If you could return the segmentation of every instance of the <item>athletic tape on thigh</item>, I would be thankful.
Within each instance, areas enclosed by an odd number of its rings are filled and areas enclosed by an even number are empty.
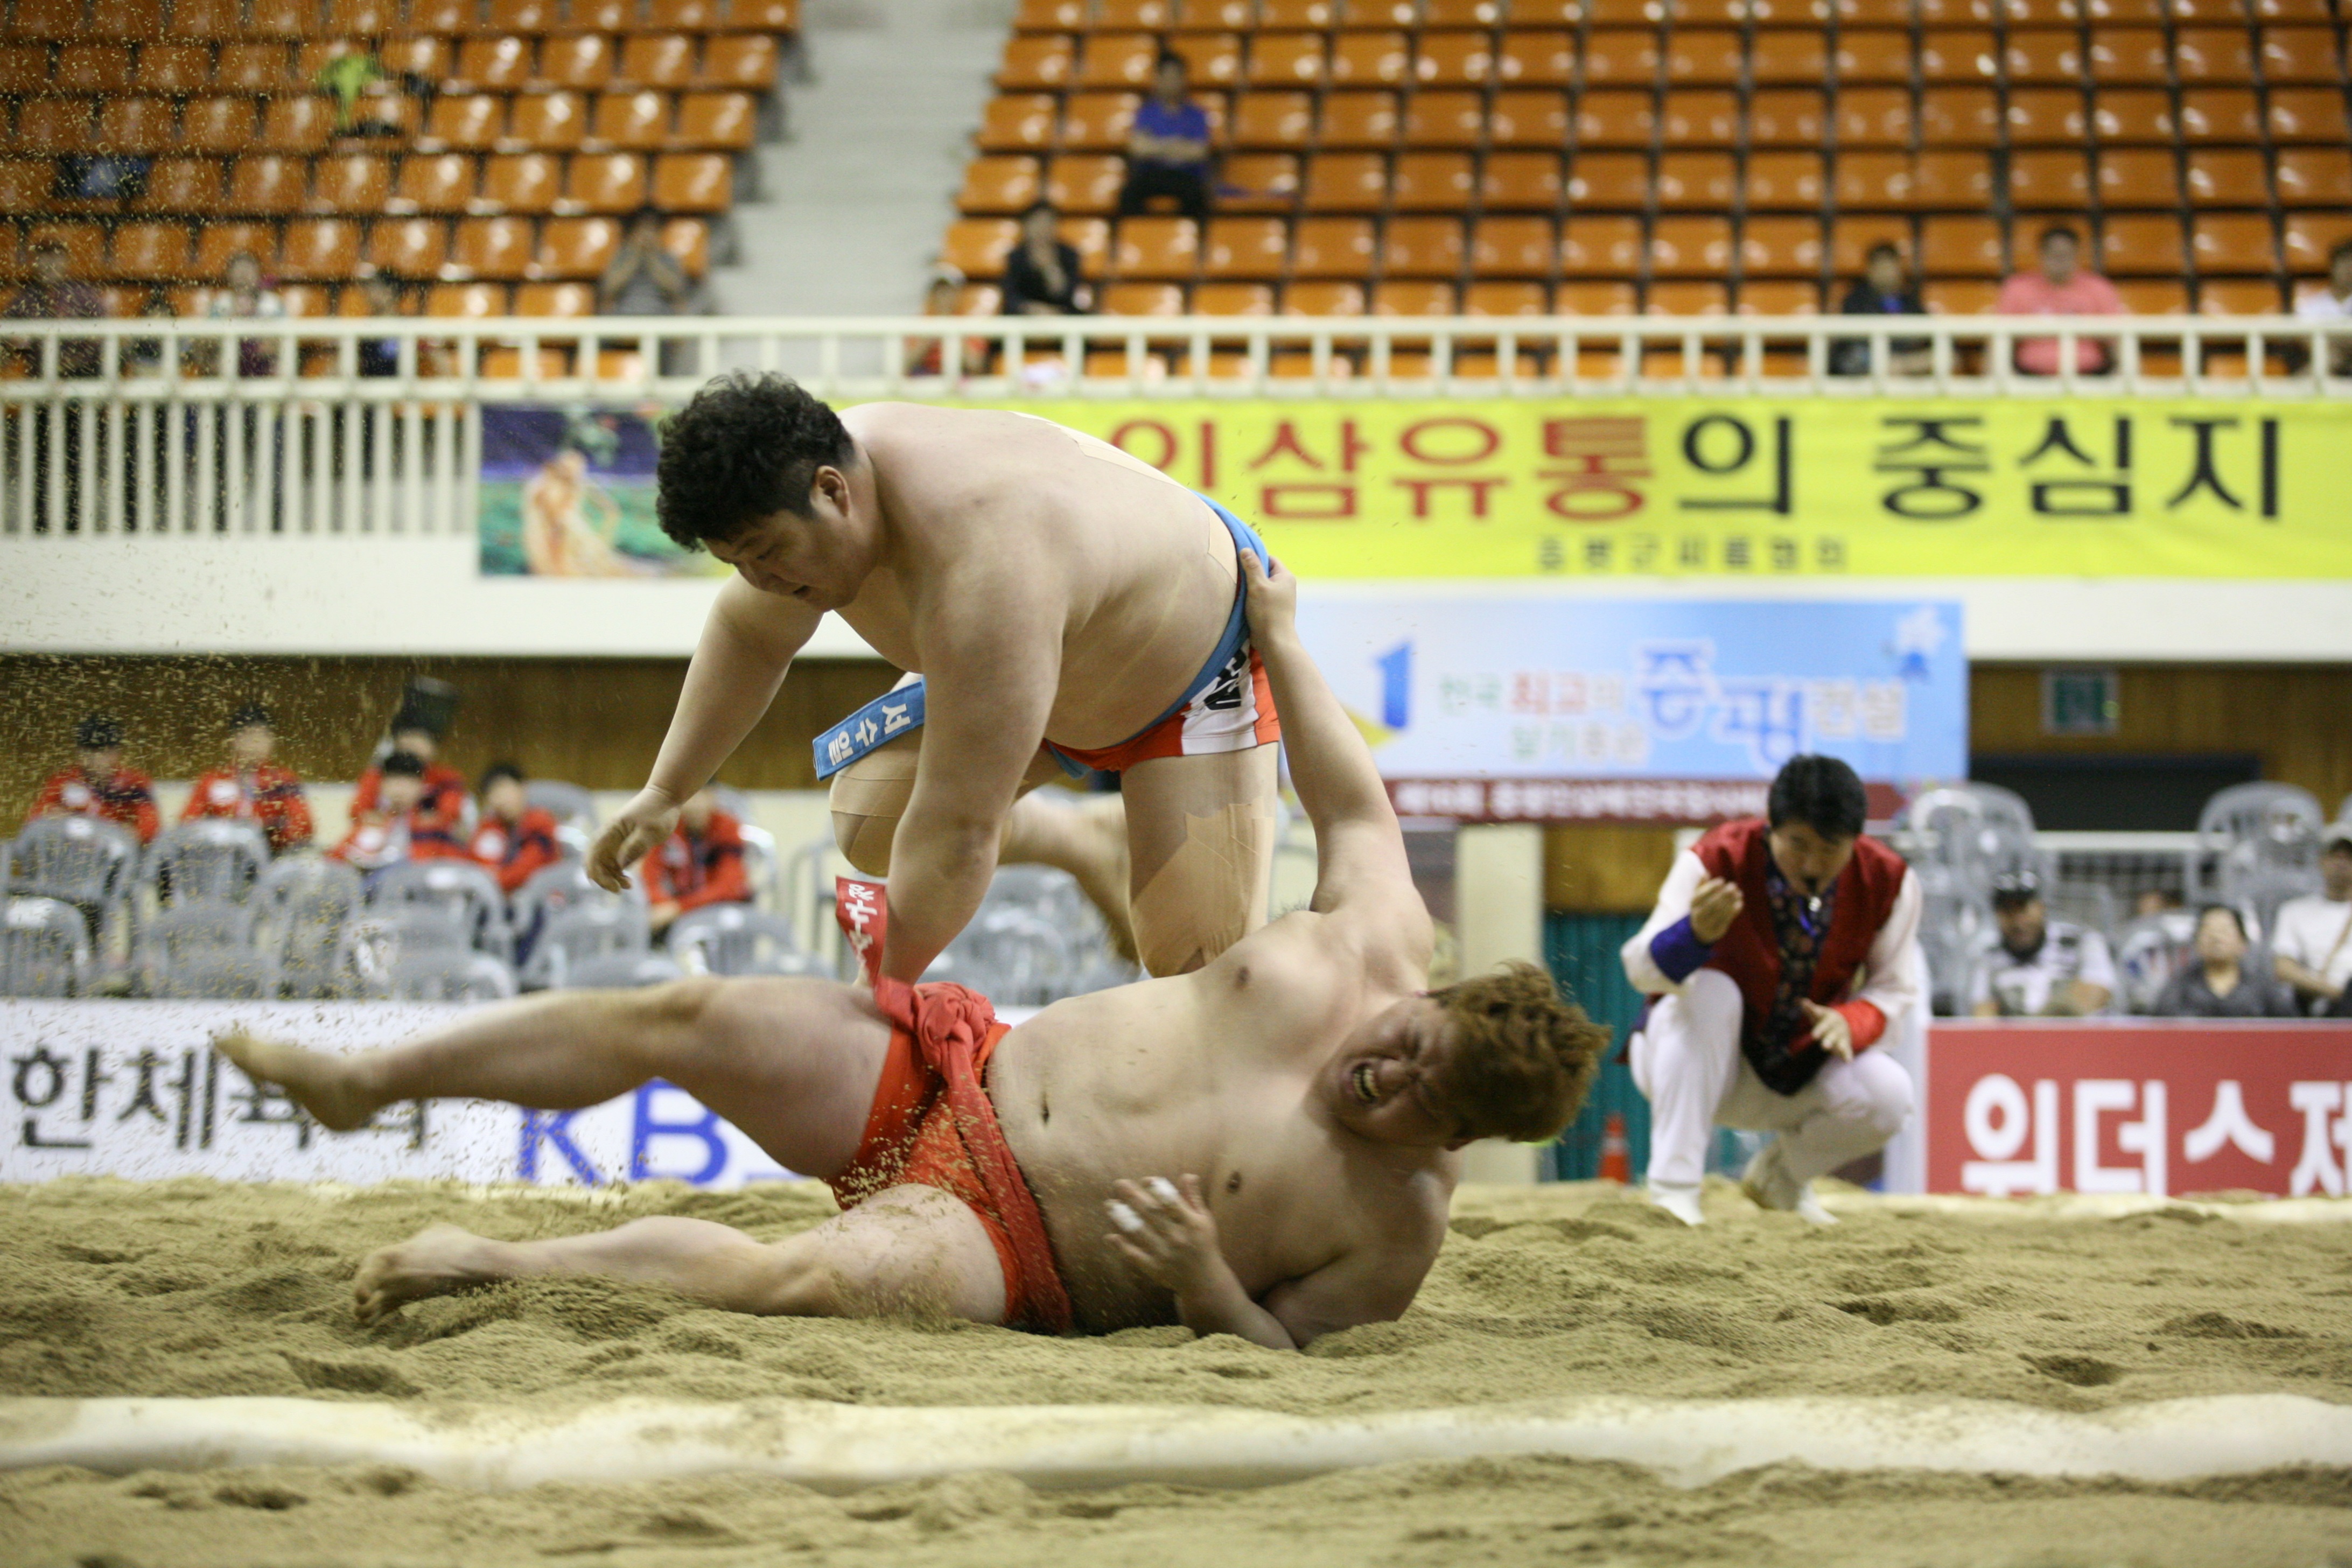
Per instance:
[[[1130,910],[1138,948],[1147,970],[1155,976],[1180,973],[1196,954],[1205,963],[1266,921],[1269,893],[1267,868],[1276,832],[1276,820],[1270,806],[1238,801],[1208,816],[1185,815],[1185,840],[1131,900]]]

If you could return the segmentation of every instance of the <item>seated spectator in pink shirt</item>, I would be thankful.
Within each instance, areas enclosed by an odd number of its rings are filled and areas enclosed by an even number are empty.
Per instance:
[[[2043,231],[2039,241],[2039,270],[2014,274],[2002,282],[1996,312],[2002,315],[2121,315],[2128,312],[2110,280],[2079,266],[2080,238],[2075,230],[2064,225],[2053,225]],[[2058,374],[2063,365],[2059,338],[2021,339],[2016,345],[2016,368],[2030,374]],[[2074,369],[2080,374],[2105,374],[2112,365],[2112,347],[2105,340],[2076,339]]]

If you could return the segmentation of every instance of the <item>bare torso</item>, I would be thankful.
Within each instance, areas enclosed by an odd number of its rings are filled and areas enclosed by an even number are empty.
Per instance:
[[[841,417],[872,462],[887,536],[883,561],[841,615],[886,660],[911,672],[927,668],[919,632],[926,584],[943,580],[950,562],[1001,563],[1029,591],[1052,595],[1062,626],[1062,667],[1086,676],[1061,683],[1045,732],[1064,745],[1092,749],[1125,742],[1181,697],[1219,640],[1234,604],[1238,576],[1231,537],[1198,495],[1106,443],[1028,415],[885,403],[849,408]]]
[[[1118,988],[1055,1004],[1006,1037],[990,1062],[988,1087],[1007,1142],[1036,1195],[1081,1329],[1093,1332],[1175,1320],[1170,1292],[1136,1274],[1108,1246],[1103,1205],[1117,1178],[1183,1171],[1202,1178],[1227,1263],[1254,1299],[1364,1247],[1386,1254],[1417,1283],[1441,1243],[1458,1162],[1444,1151],[1377,1144],[1341,1129],[1312,1094],[1314,1076],[1352,1029],[1403,994],[1371,992],[1318,948],[1306,915],[1268,925],[1196,973]]]

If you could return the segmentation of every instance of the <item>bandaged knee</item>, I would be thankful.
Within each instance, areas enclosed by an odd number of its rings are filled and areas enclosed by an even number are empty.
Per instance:
[[[1185,816],[1185,840],[1131,898],[1131,914],[1139,954],[1147,971],[1155,977],[1179,974],[1202,966],[1266,921],[1276,820],[1270,806],[1240,801],[1207,816]]]
[[[888,874],[891,845],[898,823],[910,800],[920,756],[919,747],[893,745],[873,751],[835,775],[831,782],[829,801],[837,847],[857,870],[872,877]]]

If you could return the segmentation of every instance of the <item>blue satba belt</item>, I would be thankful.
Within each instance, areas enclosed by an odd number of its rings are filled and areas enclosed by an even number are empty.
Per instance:
[[[925,722],[925,682],[919,677],[866,705],[815,737],[813,743],[816,777],[825,779],[880,746]],[[1223,633],[1197,676],[1173,702],[1129,741],[1150,732],[1214,688],[1247,639],[1245,574],[1237,580],[1234,601]],[[1260,535],[1235,514],[1211,497],[1200,497],[1225,526],[1237,552],[1253,551],[1265,567],[1271,568],[1272,557]],[[1079,776],[1088,770],[1047,742],[1048,746],[1069,775]]]

